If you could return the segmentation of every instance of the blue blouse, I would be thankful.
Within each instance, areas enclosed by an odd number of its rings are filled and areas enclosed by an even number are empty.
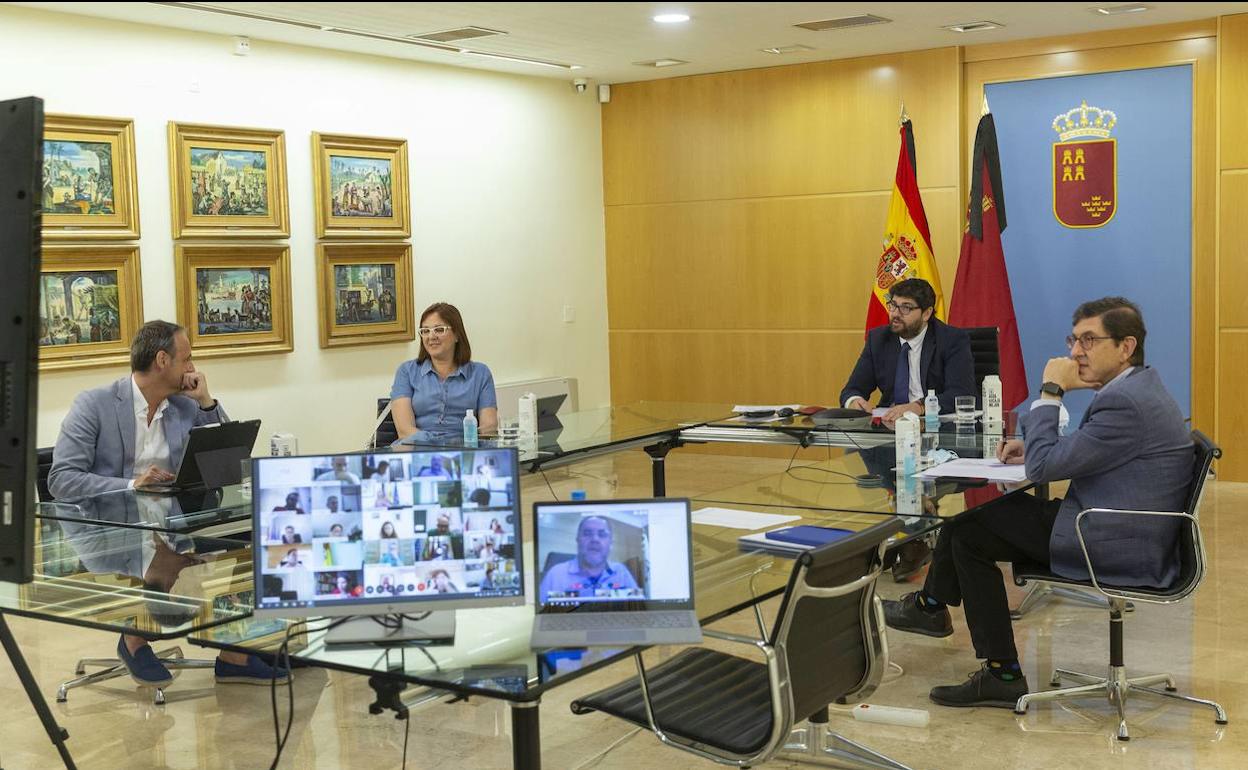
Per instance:
[[[462,432],[463,420],[468,409],[473,409],[479,420],[482,409],[498,407],[492,374],[485,364],[474,361],[467,362],[442,381],[429,358],[419,364],[415,359],[404,362],[397,370],[390,396],[392,400],[400,398],[411,398],[417,429],[434,433],[458,435]]]

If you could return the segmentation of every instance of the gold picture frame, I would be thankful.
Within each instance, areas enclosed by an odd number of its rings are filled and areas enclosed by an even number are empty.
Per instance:
[[[317,238],[405,238],[411,236],[407,149],[407,140],[312,133],[316,234]]]
[[[40,299],[39,370],[48,371],[128,364],[131,340],[143,322],[139,247],[135,245],[49,244],[42,248],[42,266],[39,281]]]
[[[41,203],[42,211],[42,235],[45,240],[139,239],[140,235],[133,121],[129,119],[55,114],[46,114],[44,123]]]
[[[392,342],[409,342],[416,338],[412,291],[411,245],[407,243],[320,243],[317,248],[317,282],[321,348]]]
[[[175,244],[176,303],[178,323],[186,328],[194,356],[201,358],[291,352],[293,348],[290,266],[290,250],[287,244],[259,243]]]
[[[283,131],[169,122],[168,126],[171,192],[171,219],[173,238],[285,238],[290,236],[284,138]]]

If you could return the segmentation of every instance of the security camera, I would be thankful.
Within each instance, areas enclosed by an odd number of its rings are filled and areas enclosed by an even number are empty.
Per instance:
[[[588,87],[588,80],[584,78],[575,78],[572,82],[577,93],[584,93]]]

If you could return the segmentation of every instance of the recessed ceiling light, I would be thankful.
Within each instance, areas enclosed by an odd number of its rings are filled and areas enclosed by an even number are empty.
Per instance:
[[[1104,15],[1113,15],[1142,12],[1151,10],[1151,6],[1139,4],[1131,4],[1127,5],[1102,7],[1094,7],[1089,10]]]
[[[466,49],[459,49],[459,53],[473,56],[525,64],[569,70],[580,69],[581,65],[559,63],[512,55],[485,52]]]
[[[665,14],[660,14],[653,17],[653,21],[664,24],[670,24],[687,22],[690,18],[689,15],[681,13],[669,13]]]
[[[942,26],[942,28],[953,32],[964,33],[989,30],[1002,28],[1004,25],[991,21],[975,21],[971,22]]]
[[[320,30],[323,31],[334,31],[335,28],[331,26],[320,26]]]
[[[884,23],[891,23],[890,19],[869,14],[843,17],[799,23],[792,26],[814,31],[839,30]]]

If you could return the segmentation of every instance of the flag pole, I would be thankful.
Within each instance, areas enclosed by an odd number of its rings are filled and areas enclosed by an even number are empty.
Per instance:
[[[910,119],[906,111],[903,100],[900,105],[899,125],[902,125]]]
[[[989,105],[986,96],[986,92],[982,95],[981,117],[982,117],[990,113]]]

